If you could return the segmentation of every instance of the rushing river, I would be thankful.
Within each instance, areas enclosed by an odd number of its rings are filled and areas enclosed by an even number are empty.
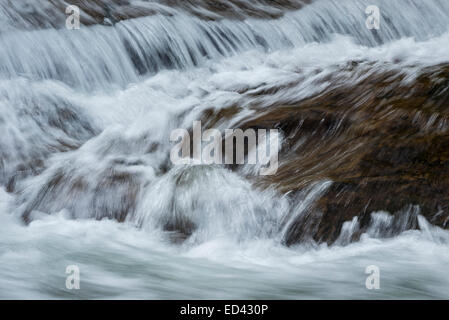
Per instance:
[[[182,7],[168,7],[156,1],[142,1],[156,14],[117,21],[112,25],[90,24],[73,31],[48,22],[58,13],[45,9],[47,1],[23,1],[23,7],[0,0],[0,298],[103,299],[380,299],[449,298],[449,232],[434,226],[419,214],[419,208],[410,206],[408,210],[417,217],[418,228],[388,238],[383,231],[391,225],[389,212],[374,212],[372,226],[357,242],[350,242],[357,220],[346,222],[337,241],[331,245],[309,241],[286,247],[283,240],[289,221],[307,211],[333,182],[327,179],[315,181],[294,199],[271,188],[263,189],[254,186],[248,178],[249,167],[233,171],[223,166],[173,166],[170,162],[170,133],[177,128],[188,128],[207,109],[225,109],[237,105],[243,108],[256,104],[261,107],[297,101],[317,93],[327,83],[322,80],[338,71],[337,66],[357,59],[409,71],[411,80],[415,69],[449,62],[449,2],[445,0],[318,0],[284,11],[260,4],[254,9],[280,13],[278,18],[258,17],[205,19]],[[365,8],[374,3],[382,12],[381,28],[375,32],[365,26]],[[367,290],[365,268],[375,265],[380,270],[380,289]],[[66,289],[66,268],[71,265],[79,266],[80,290]],[[196,225],[186,237],[168,229],[179,222]],[[260,88],[280,88],[269,95],[245,94],[249,89]],[[229,117],[219,125],[230,129],[240,119]],[[300,71],[305,80],[292,87]],[[35,14],[40,24],[29,18]]]

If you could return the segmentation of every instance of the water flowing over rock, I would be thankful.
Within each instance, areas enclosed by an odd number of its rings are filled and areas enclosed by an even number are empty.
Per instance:
[[[343,223],[358,217],[363,231],[370,224],[372,212],[382,210],[400,214],[409,205],[419,205],[424,216],[430,221],[443,228],[448,228],[449,215],[448,173],[449,163],[448,150],[449,64],[436,65],[413,71],[413,79],[406,80],[407,70],[378,70],[369,63],[360,61],[351,63],[334,76],[325,79],[329,83],[326,89],[312,96],[289,105],[273,106],[243,122],[242,128],[278,128],[284,133],[285,139],[281,157],[281,166],[276,175],[269,176],[262,184],[276,185],[282,193],[300,191],[312,181],[329,178],[334,182],[327,192],[316,204],[316,213],[308,218],[319,225],[313,237],[318,241],[334,241],[339,235]],[[302,238],[303,231],[300,227],[308,222],[299,219],[291,228],[286,240],[290,244]]]
[[[19,192],[23,218],[29,222],[33,211],[50,213],[66,210],[75,218],[106,218],[144,222],[139,209],[140,197],[150,191],[157,177],[176,170],[169,161],[167,140],[170,130],[186,124],[188,119],[202,117],[207,126],[280,129],[283,135],[281,165],[277,174],[263,179],[257,177],[249,178],[257,186],[275,188],[279,197],[288,193],[292,205],[279,213],[274,223],[286,244],[312,239],[331,243],[338,238],[345,222],[357,217],[361,234],[370,226],[372,212],[383,210],[398,214],[411,205],[418,205],[426,218],[440,227],[447,228],[447,181],[440,176],[446,172],[446,114],[448,65],[444,64],[417,64],[399,55],[376,62],[376,49],[366,48],[367,54],[354,53],[357,59],[348,61],[344,54],[337,64],[324,56],[317,66],[310,64],[308,51],[320,50],[311,41],[329,41],[335,32],[353,36],[355,44],[345,39],[333,40],[356,49],[358,42],[372,46],[410,35],[431,43],[425,28],[442,33],[449,23],[449,18],[441,10],[447,3],[437,0],[423,5],[419,14],[440,15],[438,23],[416,26],[409,24],[418,18],[414,1],[378,2],[387,9],[383,30],[378,32],[352,27],[341,10],[354,13],[364,6],[350,1],[336,2],[329,0],[314,2],[298,11],[287,12],[277,19],[204,19],[175,8],[176,14],[153,14],[144,18],[126,20],[113,27],[92,26],[76,31],[48,29],[37,31],[6,32],[2,38],[3,74],[21,86],[32,85],[32,94],[16,89],[15,94],[5,91],[5,106],[21,103],[25,117],[30,117],[34,144],[24,130],[5,139],[2,158],[4,182],[10,192]],[[106,131],[94,139],[108,125],[95,120],[89,109],[98,108],[90,97],[93,88],[110,92],[112,84],[126,85],[138,82],[147,73],[155,75],[144,83],[156,93],[132,100],[132,111],[146,116],[128,129],[129,137],[123,139],[117,131]],[[193,194],[190,206],[181,212],[168,197],[156,214],[163,214],[158,220],[163,228],[190,236],[199,223],[192,211],[222,210],[201,205],[197,208],[199,194]],[[181,75],[195,65],[210,78],[189,85],[184,92],[159,88],[167,73],[157,73],[164,68],[174,69],[168,76]],[[319,181],[333,181],[312,204],[298,211],[297,195]],[[229,66],[241,74],[235,81],[229,81],[225,69],[237,53],[255,49],[265,69],[259,70],[256,61],[244,60]],[[132,4],[125,1],[105,2],[79,4],[94,18],[99,9],[110,11]],[[129,104],[128,98],[146,89],[129,87],[121,90],[122,100],[113,101],[109,111],[121,115]],[[161,117],[149,96],[181,104],[180,109],[166,110]],[[205,2],[200,5],[185,3],[173,6],[215,9]],[[285,64],[288,49],[297,52],[298,58]],[[399,4],[409,13],[406,20],[394,10]],[[245,76],[259,71],[261,77],[250,83]],[[248,167],[231,166],[248,178]],[[158,126],[149,130],[144,127],[153,124],[155,115],[160,118]],[[218,100],[216,93],[223,89],[228,94]],[[20,151],[21,156],[13,156],[6,146],[14,152]],[[33,44],[38,51],[23,50]],[[42,85],[39,81],[49,81],[53,87]],[[296,34],[286,32],[287,28],[297,30]],[[264,73],[276,75],[264,80]],[[68,91],[67,84],[80,91]],[[11,127],[15,123],[10,120],[3,122]],[[93,43],[88,51],[84,50],[88,42]],[[55,9],[63,3],[51,2]],[[225,18],[230,11],[220,10]],[[11,82],[3,82],[6,90]],[[94,92],[98,100],[103,94]],[[236,7],[229,1],[229,10]],[[18,147],[20,139],[27,142]],[[266,51],[281,50],[267,55]],[[52,155],[56,151],[69,153]],[[244,215],[259,210],[254,208]]]
[[[443,268],[425,265],[417,273],[445,276],[449,222],[449,2],[445,0],[216,0],[21,0],[0,0],[0,259],[0,298],[7,296],[5,287],[26,288],[34,283],[32,279],[14,277],[11,270],[24,268],[23,256],[40,266],[79,261],[91,271],[81,298],[134,297],[152,292],[156,298],[182,298],[187,289],[195,297],[284,298],[289,295],[327,297],[332,294],[359,298],[371,294],[354,286],[350,275],[338,294],[331,290],[314,291],[325,274],[336,274],[343,260],[358,256],[350,270],[358,274],[353,265],[365,265],[371,253],[394,260],[401,249],[411,259],[428,259],[432,250],[440,252]],[[177,129],[192,135],[194,121],[202,121],[202,129],[279,130],[279,167],[273,175],[259,175],[261,164],[204,164],[197,160],[179,165],[169,160],[174,145],[170,135]],[[106,279],[112,274],[136,291],[116,291],[107,286],[92,286],[98,269]],[[389,269],[399,277],[384,292],[387,297],[395,297],[406,282],[400,261]],[[366,7],[379,6],[382,19],[379,30],[366,28]],[[67,7],[71,4],[80,7],[80,30],[66,29]],[[48,289],[36,284],[36,296],[53,296],[62,293],[48,273],[42,272],[49,280]],[[420,288],[430,296],[448,297],[441,289]],[[301,284],[290,282],[300,272]],[[204,275],[214,273],[211,281],[202,281]],[[215,282],[223,284],[223,291],[217,292]],[[257,274],[270,280],[260,282]],[[191,277],[177,276],[187,271]]]

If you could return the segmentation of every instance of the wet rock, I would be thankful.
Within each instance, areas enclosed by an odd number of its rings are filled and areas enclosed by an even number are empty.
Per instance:
[[[2,133],[2,139],[0,139],[0,183],[6,185],[8,192],[15,192],[17,183],[27,177],[37,175],[45,169],[45,160],[53,154],[76,150],[85,142],[99,133],[98,129],[91,118],[83,109],[69,101],[56,95],[38,93],[33,87],[25,83],[27,94],[23,95],[17,95],[11,90],[6,93],[2,92],[4,100],[0,107],[4,121],[0,121],[0,129]],[[17,84],[18,87],[23,84]]]
[[[113,170],[106,170],[101,173],[98,183],[92,184],[88,177],[84,177],[79,175],[74,176],[73,173],[58,172],[54,175],[28,200],[22,215],[23,220],[27,223],[33,221],[33,212],[56,213],[62,210],[66,210],[74,218],[93,218],[98,220],[107,219],[113,219],[123,223],[128,215],[132,215],[135,209],[136,201],[140,186],[139,175]]]
[[[318,181],[329,179],[334,181],[327,191],[308,212],[292,223],[286,234],[285,243],[293,244],[310,237],[319,242],[333,243],[340,235],[343,224],[357,217],[360,227],[359,234],[367,231],[372,222],[371,212],[387,211],[395,215],[396,219],[404,214],[406,208],[414,205],[420,207],[420,212],[428,221],[442,228],[449,228],[449,65],[438,65],[420,70],[414,79],[405,81],[406,75],[398,70],[383,71],[378,69],[371,70],[369,65],[351,63],[343,70],[353,75],[354,80],[350,84],[338,81],[342,73],[337,72],[326,79],[331,85],[314,96],[286,105],[275,105],[259,110],[239,124],[240,128],[278,128],[285,136],[279,157],[280,165],[276,175],[255,179],[255,184],[261,186],[273,186],[293,199],[298,192]],[[409,223],[408,228],[417,228],[417,223]],[[393,231],[400,232],[400,228],[391,227]],[[368,75],[363,77],[356,76],[364,73]]]
[[[163,172],[162,166],[166,161],[165,156],[157,157],[161,153],[156,143],[145,134],[132,136],[123,136],[123,130],[118,129],[106,131],[91,139],[80,148],[70,152],[54,155],[52,159],[46,162],[46,168],[39,175],[25,179],[18,186],[17,192],[23,220],[28,223],[34,220],[34,213],[55,214],[64,210],[72,219],[109,219],[118,221],[133,220],[141,192],[155,177]]]

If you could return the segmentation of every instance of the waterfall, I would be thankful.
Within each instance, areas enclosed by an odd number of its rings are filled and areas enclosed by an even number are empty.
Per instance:
[[[23,77],[30,79],[54,79],[86,90],[94,88],[103,88],[113,85],[124,86],[138,81],[141,76],[154,74],[163,69],[185,69],[202,64],[205,59],[218,59],[253,49],[268,52],[287,48],[300,47],[307,43],[329,41],[334,33],[352,36],[357,43],[372,46],[407,37],[423,40],[440,35],[447,30],[449,23],[449,4],[443,0],[420,1],[416,0],[399,0],[395,1],[381,0],[372,1],[334,0],[315,1],[301,10],[286,13],[283,17],[273,20],[263,20],[251,18],[241,21],[230,20],[206,21],[178,11],[171,16],[157,15],[122,21],[111,27],[97,25],[76,30],[56,29],[51,28],[27,31],[13,30],[0,34],[0,76],[8,78]],[[379,31],[373,32],[365,27],[365,7],[375,4],[382,8],[382,27]]]

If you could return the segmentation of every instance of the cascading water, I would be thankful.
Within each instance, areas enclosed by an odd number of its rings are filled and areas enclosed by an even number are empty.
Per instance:
[[[319,225],[327,217],[314,206],[333,185],[333,180],[319,170],[319,162],[307,167],[300,191],[286,192],[278,184],[262,182],[250,165],[238,167],[194,165],[176,166],[170,162],[170,133],[177,128],[191,128],[193,120],[206,119],[219,129],[236,128],[278,106],[291,105],[350,84],[363,84],[370,76],[400,71],[404,87],[426,68],[449,62],[449,2],[445,0],[334,0],[292,1],[282,9],[263,1],[253,2],[254,10],[267,13],[260,18],[232,5],[233,13],[241,11],[242,16],[233,17],[200,5],[168,7],[164,1],[129,1],[129,6],[142,5],[152,14],[137,14],[103,25],[96,23],[93,12],[79,30],[65,29],[65,1],[24,1],[22,6],[0,0],[0,298],[392,298],[448,298],[449,277],[447,273],[449,234],[422,216],[419,204],[411,203],[398,213],[378,211],[339,221],[338,236],[333,242],[325,240]],[[317,150],[324,144],[332,144],[353,113],[364,103],[355,103],[355,109],[345,111],[341,120],[321,133],[319,124],[311,130]],[[383,276],[381,290],[370,291],[365,288],[365,267],[378,264]],[[66,266],[77,265],[82,271],[82,290],[70,291],[65,288]],[[367,5],[377,5],[381,10],[381,29],[372,31],[365,26]],[[309,136],[303,135],[290,147],[291,134],[282,135],[282,150],[307,148]],[[449,129],[447,123],[435,116],[424,128],[444,133]],[[361,150],[357,144],[347,152],[320,155],[323,159],[338,160],[340,156]],[[292,158],[280,154],[280,166],[288,166]],[[307,127],[299,120],[293,135]],[[204,115],[212,113],[222,115],[218,121]],[[116,1],[101,1],[114,9]],[[83,15],[96,8],[85,8]],[[357,63],[362,69],[351,69]],[[413,121],[421,121],[418,113]]]
[[[257,49],[270,52],[275,50],[299,47],[314,41],[321,42],[329,41],[334,33],[353,36],[356,42],[371,46],[406,37],[414,37],[420,40],[444,33],[448,28],[449,5],[446,1],[373,1],[383,9],[384,25],[379,32],[374,33],[365,27],[365,9],[372,1],[319,1],[298,11],[288,13],[282,18],[275,20],[248,19],[243,21],[225,20],[208,22],[179,12],[168,17],[159,15],[124,21],[117,24],[113,27],[99,26],[83,28],[76,32],[62,29],[53,29],[3,32],[1,36],[2,46],[0,53],[0,70],[3,75],[11,77],[21,76],[34,79],[51,79],[60,80],[69,85],[89,89],[97,87],[103,88],[113,84],[124,86],[139,81],[139,75],[153,73],[166,68],[186,69],[199,64],[207,58],[214,59],[231,56],[250,49]]]

